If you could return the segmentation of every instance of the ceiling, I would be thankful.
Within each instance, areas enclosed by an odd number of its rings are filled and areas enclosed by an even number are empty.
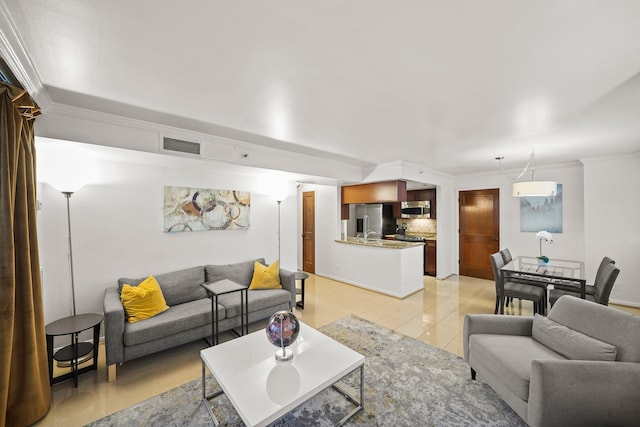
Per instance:
[[[335,159],[361,166],[406,160],[452,175],[496,171],[495,156],[504,156],[504,168],[521,168],[535,149],[536,165],[565,163],[584,158],[640,152],[640,2],[636,0],[535,0],[450,1],[424,0],[391,2],[380,0],[282,0],[265,2],[204,0],[167,1],[149,0],[0,0],[2,38],[18,59],[9,62],[33,69],[27,88],[37,87],[37,99],[48,99],[52,105],[67,105],[216,134],[232,133],[250,143]]]

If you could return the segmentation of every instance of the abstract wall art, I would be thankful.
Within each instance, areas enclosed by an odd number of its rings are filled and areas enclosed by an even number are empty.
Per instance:
[[[241,230],[248,229],[250,225],[250,193],[239,191],[169,186],[164,186],[164,233],[216,230]]]
[[[563,226],[562,215],[562,199],[563,193],[562,184],[558,184],[557,191],[557,195],[545,197],[524,197],[520,198],[520,231],[525,232],[537,232],[543,230],[553,233],[562,233]]]

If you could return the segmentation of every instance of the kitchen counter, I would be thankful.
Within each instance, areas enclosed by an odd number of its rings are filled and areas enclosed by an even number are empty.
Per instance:
[[[335,240],[335,246],[331,254],[331,273],[328,277],[360,287],[396,297],[403,298],[424,288],[423,276],[424,270],[424,242],[409,242],[390,240],[367,240],[352,238]]]
[[[338,239],[334,242],[349,244],[383,248],[402,249],[417,246],[422,246],[425,244],[422,242],[411,242],[395,240],[390,240],[368,239],[352,237],[348,237],[345,239]]]

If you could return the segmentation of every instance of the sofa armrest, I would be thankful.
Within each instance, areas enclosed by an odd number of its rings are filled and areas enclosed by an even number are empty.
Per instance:
[[[103,304],[104,314],[105,336],[105,342],[106,362],[107,366],[116,363],[124,362],[124,344],[123,339],[125,324],[125,313],[121,302],[120,295],[117,288],[108,288],[105,292]]]
[[[636,425],[640,419],[640,363],[589,361],[565,360],[533,360],[531,367],[530,386],[527,415],[527,423],[531,426],[601,425]]]
[[[463,330],[463,342],[464,358],[468,363],[468,345],[470,336],[474,334],[520,335],[521,336],[531,336],[532,332],[533,317],[527,317],[489,314],[465,314]]]
[[[280,281],[284,289],[288,290],[291,294],[290,307],[290,311],[296,304],[296,292],[295,273],[284,269],[279,270],[280,277]]]

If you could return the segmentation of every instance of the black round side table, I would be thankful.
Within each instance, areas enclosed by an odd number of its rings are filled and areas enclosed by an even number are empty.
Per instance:
[[[100,325],[103,319],[102,314],[91,313],[66,317],[47,324],[45,330],[46,334],[50,385],[72,378],[76,388],[78,382],[77,375],[93,370],[97,370],[98,362],[98,345],[99,341]],[[53,378],[53,359],[59,361],[69,361],[73,371]],[[54,336],[61,336],[64,335],[71,335],[71,344],[53,353],[53,342]],[[78,359],[91,352],[93,350],[93,364],[78,370]],[[80,343],[78,339],[80,332],[93,328],[93,343],[85,342]]]

